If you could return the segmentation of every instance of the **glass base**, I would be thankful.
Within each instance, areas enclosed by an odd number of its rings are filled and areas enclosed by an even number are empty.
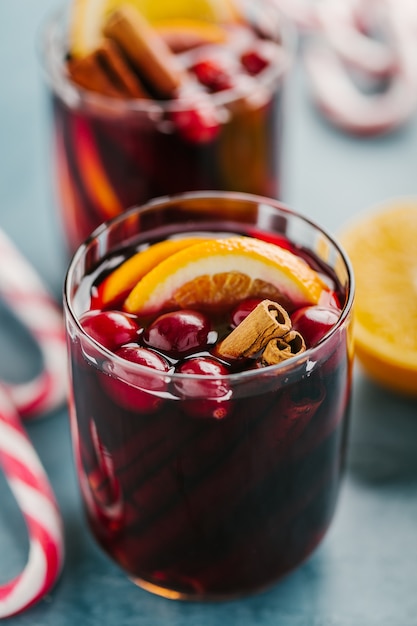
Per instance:
[[[276,579],[258,587],[251,589],[245,589],[241,591],[220,593],[216,593],[208,592],[202,589],[193,589],[189,591],[180,591],[175,589],[171,589],[137,577],[128,577],[138,587],[155,595],[171,600],[190,602],[202,602],[217,603],[236,600],[242,598],[256,595],[268,590],[279,582],[283,578],[287,575],[285,574]]]
[[[207,592],[202,589],[193,589],[189,591],[181,591],[174,589],[170,589],[137,577],[129,579],[138,587],[155,595],[171,600],[191,602],[221,602],[235,600],[239,598],[245,597],[259,593],[271,587],[274,583],[269,584],[260,589],[247,590],[239,592],[219,594]]]

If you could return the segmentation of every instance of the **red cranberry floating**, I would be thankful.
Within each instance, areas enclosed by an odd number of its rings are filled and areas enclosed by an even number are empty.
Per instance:
[[[118,349],[116,353],[119,356],[133,363],[145,366],[158,371],[168,371],[170,366],[168,362],[159,354],[147,348],[142,347],[136,344],[131,344],[129,345],[125,345]]]
[[[210,320],[204,315],[196,311],[188,310],[185,309],[163,314],[156,319],[143,333],[143,342],[147,345],[165,354],[170,357],[179,358],[197,350],[204,350],[210,342],[211,324]]]
[[[116,351],[116,355],[130,362],[144,366],[150,370],[135,371],[129,368],[121,369],[116,365],[114,373],[120,377],[107,377],[106,382],[106,389],[117,403],[131,411],[146,412],[154,412],[164,402],[160,394],[166,390],[167,382],[158,372],[168,372],[170,367],[167,361],[161,356],[153,351],[135,344],[131,344],[122,347]]]
[[[134,341],[138,336],[140,329],[134,320],[126,314],[119,311],[104,311],[92,310],[87,312],[80,318],[80,322],[85,332],[102,345],[108,349],[113,351],[125,344]]]
[[[340,311],[334,308],[319,306],[308,306],[296,310],[291,316],[292,326],[296,330],[304,337],[307,347],[311,347],[317,344],[331,329],[336,323],[340,316]]]
[[[213,357],[207,356],[198,356],[194,357],[191,357],[183,361],[177,368],[177,373],[199,376],[203,375],[206,376],[216,377],[228,375],[229,373],[227,366]],[[206,381],[201,382],[199,381],[193,381],[195,391],[194,395],[198,395],[201,391],[203,384],[204,392],[209,384],[210,387],[210,382]],[[190,390],[192,386],[187,384],[187,390]]]
[[[226,70],[218,61],[211,59],[203,59],[194,64],[191,69],[195,74],[200,83],[208,88],[212,92],[217,92],[229,89],[232,87],[232,78]]]
[[[181,404],[184,410],[192,417],[203,418],[223,419],[229,415],[231,408],[230,395],[231,391],[227,382],[218,378],[229,373],[227,367],[219,361],[209,356],[197,356],[185,360],[177,368],[177,373],[199,376],[198,380],[192,377],[175,382],[176,389],[181,395]]]
[[[203,102],[201,105],[188,109],[174,111],[171,116],[178,132],[186,141],[199,144],[208,143],[215,139],[220,130],[220,124],[216,110],[210,103]]]
[[[266,68],[269,64],[269,60],[264,56],[260,50],[255,49],[251,49],[244,52],[241,56],[241,62],[244,67],[248,73],[254,76],[258,74]]]
[[[234,327],[238,326],[256,307],[261,301],[262,303],[262,298],[249,298],[239,303],[232,311],[231,316],[231,325]]]

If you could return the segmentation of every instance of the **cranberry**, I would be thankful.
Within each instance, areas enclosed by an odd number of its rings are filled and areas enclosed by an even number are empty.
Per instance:
[[[255,49],[251,49],[244,52],[241,56],[241,62],[244,67],[249,74],[253,75],[257,75],[266,68],[269,64],[269,60],[264,56],[260,50]]]
[[[188,310],[185,309],[163,314],[156,319],[143,333],[143,340],[145,344],[156,349],[173,358],[180,358],[185,355],[197,350],[203,350],[208,346],[212,329],[210,320],[204,315],[196,311]]]
[[[194,64],[191,69],[195,74],[199,82],[206,87],[212,92],[217,92],[229,89],[233,86],[232,78],[225,68],[216,60],[210,59],[203,59]]]
[[[160,355],[152,350],[140,346],[136,344],[130,344],[122,346],[115,354],[133,363],[145,366],[158,371],[168,371],[170,366],[166,360]]]
[[[176,111],[172,113],[172,119],[179,134],[187,141],[194,143],[208,143],[214,139],[218,134],[220,130],[220,122],[215,107],[208,102],[202,102],[201,104],[192,108]]]
[[[140,329],[132,317],[119,311],[108,311],[90,310],[80,318],[80,322],[85,332],[102,345],[108,349],[113,351],[123,345],[136,339],[140,331]]]
[[[304,337],[307,347],[311,347],[315,345],[328,333],[338,320],[341,312],[335,308],[320,306],[308,306],[296,310],[291,316],[292,326],[296,330]]]
[[[185,412],[193,417],[202,418],[206,418],[223,419],[229,415],[231,409],[230,394],[230,388],[226,381],[219,379],[219,376],[224,376],[229,373],[226,366],[222,363],[214,358],[209,356],[197,356],[183,361],[177,368],[177,373],[194,375],[200,377],[197,379],[192,377],[175,382],[176,389],[181,395],[182,406]],[[207,376],[206,381],[202,378]]]
[[[227,375],[229,373],[226,365],[211,356],[195,356],[197,357],[192,357],[185,360],[177,367],[177,372],[182,374],[201,375],[205,375],[215,377]],[[198,395],[201,390],[201,385],[202,383],[205,390],[209,384],[207,381],[202,382],[194,381],[196,387],[193,387],[195,391],[192,395]],[[192,388],[187,384],[187,389],[188,391]]]
[[[239,303],[233,310],[231,314],[231,324],[234,328],[239,325],[256,307],[261,301],[262,303],[262,298],[249,298]]]
[[[131,411],[154,412],[162,403],[161,393],[166,390],[167,384],[164,377],[154,372],[168,372],[170,366],[163,357],[151,350],[141,347],[136,344],[130,344],[122,347],[116,351],[116,355],[130,362],[144,366],[151,371],[139,371],[121,367],[115,364],[114,373],[120,377],[107,377],[106,382],[106,389],[118,404]]]

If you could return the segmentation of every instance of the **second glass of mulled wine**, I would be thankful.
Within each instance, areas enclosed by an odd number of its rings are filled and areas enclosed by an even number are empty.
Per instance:
[[[44,37],[44,66],[51,97],[53,116],[53,163],[55,184],[65,239],[71,252],[101,223],[131,206],[165,194],[208,189],[232,190],[281,197],[281,162],[283,142],[284,91],[292,56],[292,38],[288,25],[272,0],[230,0],[226,2],[166,0],[162,3],[137,2],[134,7],[120,7],[106,20],[98,9],[78,15],[78,8],[89,4],[72,2],[66,15],[50,21]],[[102,21],[88,25],[86,19]],[[135,6],[145,8],[141,14]]]

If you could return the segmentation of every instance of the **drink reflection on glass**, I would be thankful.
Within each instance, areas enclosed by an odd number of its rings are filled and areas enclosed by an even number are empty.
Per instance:
[[[51,21],[45,34],[44,63],[53,106],[54,159],[55,177],[63,225],[70,250],[74,250],[98,224],[132,206],[154,197],[185,191],[211,189],[243,191],[275,197],[280,197],[280,156],[282,144],[283,90],[291,59],[292,36],[277,9],[270,0],[185,1],[167,0],[163,3],[134,0],[106,15],[87,7],[95,3],[85,0],[70,7],[70,18]]]
[[[100,546],[142,587],[170,598],[220,599],[242,595],[267,587],[305,560],[326,533],[335,509],[344,462],[351,380],[351,313],[353,289],[350,265],[336,243],[322,229],[274,201],[245,194],[200,192],[160,199],[128,212],[99,228],[77,251],[67,274],[64,299],[71,360],[71,426],[76,467],[89,525]]]

